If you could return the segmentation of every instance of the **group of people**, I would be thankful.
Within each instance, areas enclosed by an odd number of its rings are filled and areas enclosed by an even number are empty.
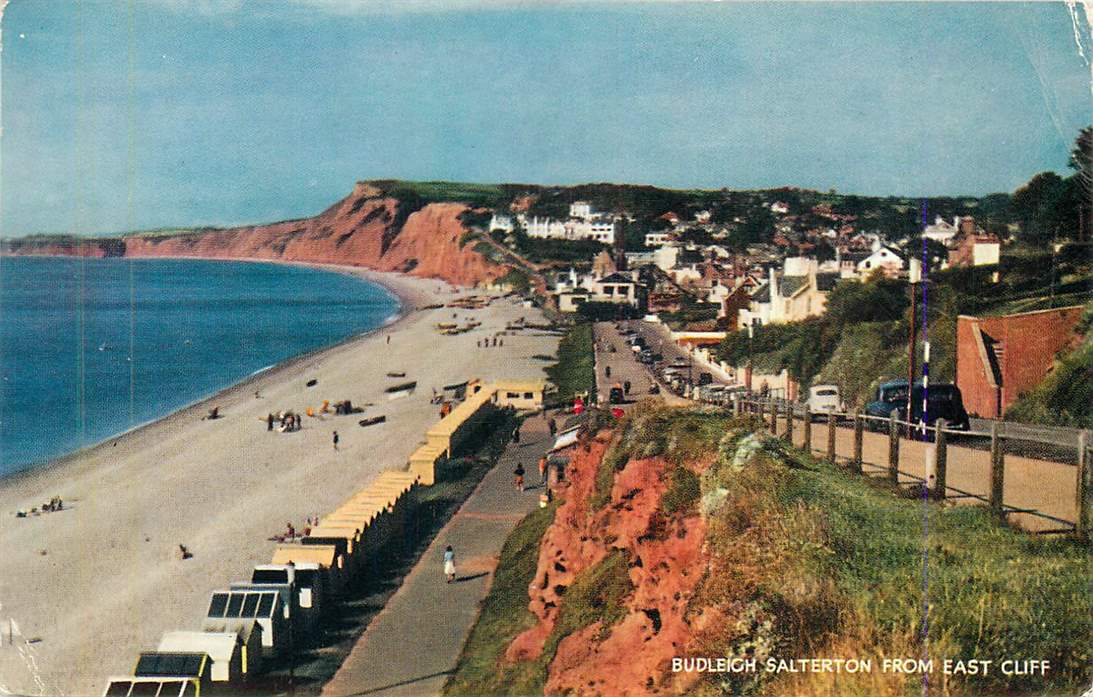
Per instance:
[[[267,424],[267,431],[273,431],[275,421],[278,425],[276,430],[281,433],[301,430],[302,420],[301,416],[290,411],[281,413],[269,413],[266,420]]]
[[[492,346],[495,347],[503,347],[503,339],[496,336],[492,337],[492,339],[488,337],[478,340],[475,344],[480,348],[484,348]]]
[[[60,496],[53,496],[48,503],[43,504],[40,508],[34,507],[28,512],[24,510],[20,510],[16,512],[16,517],[23,518],[30,516],[35,516],[41,513],[54,512],[64,510],[64,505]]]

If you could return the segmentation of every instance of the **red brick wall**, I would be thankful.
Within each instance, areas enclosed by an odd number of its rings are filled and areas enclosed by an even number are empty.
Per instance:
[[[958,319],[956,381],[961,390],[967,411],[988,418],[999,418],[1013,402],[1040,383],[1052,367],[1056,354],[1072,342],[1074,326],[1082,315],[1084,307],[1065,308],[997,317],[979,318],[963,316]],[[1004,349],[1000,403],[997,391],[990,386],[990,365],[984,365],[976,344],[973,327],[977,322],[982,331],[999,342]]]

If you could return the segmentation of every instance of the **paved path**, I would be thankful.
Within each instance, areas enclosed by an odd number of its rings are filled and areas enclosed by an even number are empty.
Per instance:
[[[526,419],[519,444],[510,443],[500,459],[436,538],[383,610],[373,620],[332,679],[323,688],[322,695],[332,697],[370,696],[395,697],[439,694],[450,672],[454,669],[464,643],[478,615],[479,604],[488,592],[502,544],[520,519],[537,506],[540,490],[537,459],[553,444],[541,415]],[[450,543],[456,552],[457,582],[447,585],[442,572],[443,551]],[[526,484],[532,487],[522,493],[515,490],[512,472],[518,462],[524,464]]]
[[[649,397],[649,389],[654,383],[654,378],[649,368],[638,361],[629,344],[611,322],[599,322],[594,325],[594,341],[596,348],[596,368],[597,392],[606,402],[611,387],[617,384],[622,385],[626,381],[631,381],[631,389],[623,408],[639,400]],[[662,337],[656,340],[650,340],[649,345],[655,351],[667,351],[664,355],[670,362],[675,355],[672,351],[683,351],[669,341],[665,341]],[[660,398],[672,405],[681,405],[689,402],[672,394],[661,385]],[[639,322],[630,322],[631,326],[643,324]],[[610,377],[606,373],[607,367],[612,371]],[[615,351],[611,352],[608,347],[614,347]]]

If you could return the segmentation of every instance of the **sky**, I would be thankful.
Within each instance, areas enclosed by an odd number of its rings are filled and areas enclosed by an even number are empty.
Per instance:
[[[600,181],[652,184],[678,188],[754,188],[793,186],[871,195],[973,195],[1014,190],[1040,170],[1064,171],[1077,130],[1093,122],[1088,19],[1064,3],[803,3],[569,2],[486,0],[281,0],[12,0],[3,15],[0,88],[0,236],[46,233],[92,234],[177,226],[245,224],[313,215],[347,194],[357,180],[379,178],[565,184]]]

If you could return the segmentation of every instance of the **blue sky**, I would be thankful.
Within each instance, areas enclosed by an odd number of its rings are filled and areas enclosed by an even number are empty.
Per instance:
[[[103,232],[155,227],[260,222],[314,214],[346,194],[357,179],[390,178],[549,183],[607,181],[708,188],[751,188],[790,185],[868,194],[931,195],[1011,191],[1040,170],[1063,171],[1077,129],[1093,121],[1090,66],[1078,52],[1072,19],[1064,3],[764,4],[654,2],[560,3],[489,0],[404,0],[393,2],[334,0],[136,0],[132,2],[12,0],[3,18],[2,135],[0,142],[0,237],[39,232]],[[1081,19],[1079,38],[1091,57],[1088,24]]]

